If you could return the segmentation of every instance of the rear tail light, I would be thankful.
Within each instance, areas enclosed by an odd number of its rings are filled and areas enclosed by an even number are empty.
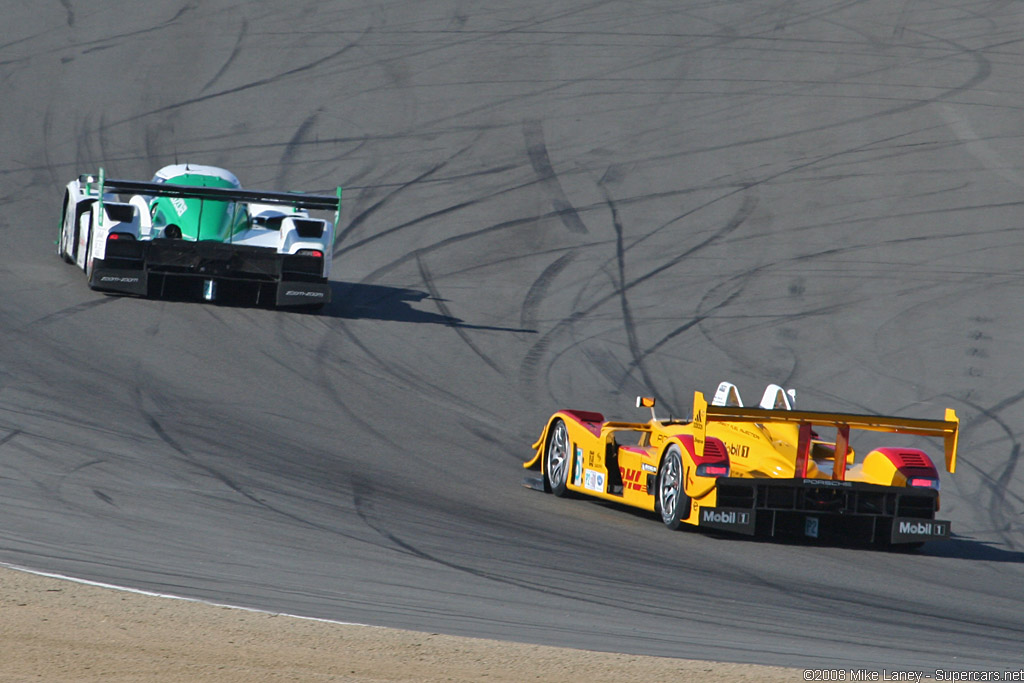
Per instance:
[[[134,235],[130,233],[126,233],[112,232],[107,237],[108,241],[125,240],[130,240],[134,241],[136,239]]]
[[[930,488],[936,490],[940,490],[940,484],[938,479],[919,477],[915,477],[908,480],[908,486],[913,487]]]
[[[714,463],[705,463],[697,466],[696,471],[697,476],[712,477],[728,477],[730,472],[729,466],[726,464]]]
[[[301,249],[296,252],[296,255],[311,256],[317,258],[323,258],[323,253],[321,250],[311,249]]]

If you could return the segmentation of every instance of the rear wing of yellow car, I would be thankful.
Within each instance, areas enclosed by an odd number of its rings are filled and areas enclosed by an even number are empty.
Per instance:
[[[945,409],[945,420],[929,420],[886,416],[769,409],[709,405],[701,392],[695,392],[692,425],[696,455],[702,455],[706,436],[707,424],[712,421],[784,424],[796,424],[800,426],[797,450],[797,472],[803,471],[811,444],[811,431],[813,426],[835,427],[837,431],[836,453],[847,453],[850,428],[862,430],[940,438],[944,441],[946,471],[955,472],[958,439],[959,421],[953,409]],[[832,478],[841,480],[844,476],[846,459],[842,457],[836,457]]]

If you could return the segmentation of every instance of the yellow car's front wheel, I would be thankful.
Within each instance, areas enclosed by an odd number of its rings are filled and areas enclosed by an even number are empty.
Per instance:
[[[564,496],[567,492],[567,485],[570,463],[570,449],[568,431],[564,421],[560,419],[556,419],[551,426],[544,458],[544,473],[548,489],[557,496]]]
[[[689,515],[690,500],[684,489],[682,460],[680,447],[673,443],[665,452],[658,472],[657,483],[656,508],[666,526],[674,530],[680,527],[683,520]]]

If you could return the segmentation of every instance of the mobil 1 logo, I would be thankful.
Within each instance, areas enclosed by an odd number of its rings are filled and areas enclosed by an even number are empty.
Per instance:
[[[945,520],[939,520],[896,517],[893,522],[891,538],[893,542],[913,542],[937,539],[948,539],[950,535],[950,523]]]
[[[700,509],[699,520],[699,526],[724,530],[751,535],[754,535],[754,514],[752,510],[748,509],[721,507],[711,508],[705,507]]]

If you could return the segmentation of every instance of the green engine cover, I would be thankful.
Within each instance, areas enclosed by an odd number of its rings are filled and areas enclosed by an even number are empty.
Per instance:
[[[246,209],[233,202],[189,198],[167,197],[157,197],[150,202],[150,209],[154,227],[163,227],[175,225],[181,230],[181,238],[190,241],[206,240],[224,242],[230,241],[232,235],[248,227],[248,217]],[[177,185],[234,189],[234,185],[225,179],[214,176],[195,174],[184,174],[164,181],[168,184]]]

